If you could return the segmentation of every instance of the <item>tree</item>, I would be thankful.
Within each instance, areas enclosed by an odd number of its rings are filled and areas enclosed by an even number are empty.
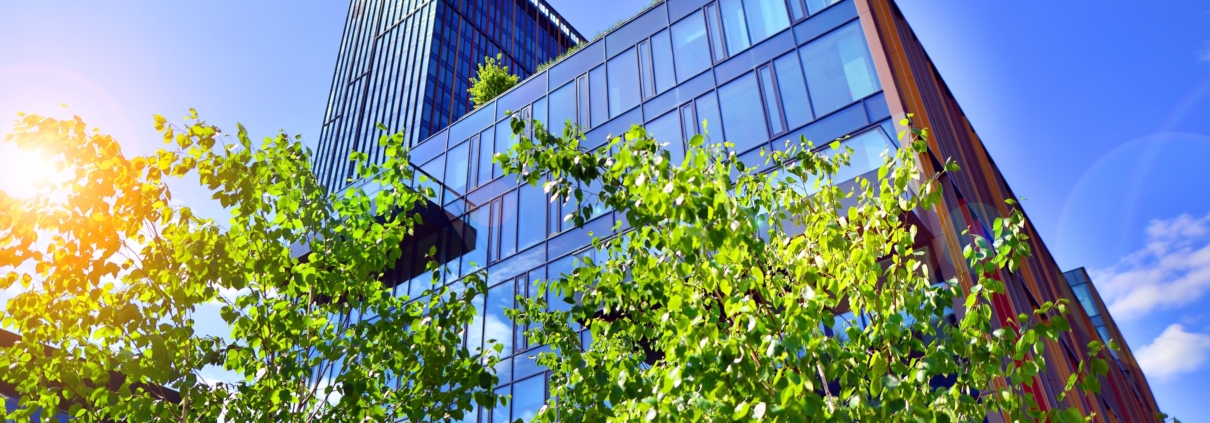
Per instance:
[[[859,177],[851,189],[840,188],[833,176],[849,163],[851,150],[839,151],[839,142],[820,155],[805,138],[767,156],[776,171],[756,174],[724,144],[708,144],[702,135],[693,136],[682,162],[673,162],[670,152],[638,126],[593,152],[581,148],[582,134],[572,128],[555,137],[534,124],[536,135],[495,158],[505,170],[579,207],[565,218],[581,225],[604,206],[621,212],[630,230],[594,243],[596,254],[587,254],[572,275],[543,284],[552,301],[566,301],[568,307],[550,307],[538,298],[528,300],[512,317],[534,327],[529,336],[553,348],[538,361],[553,370],[550,396],[559,399],[538,415],[538,421],[729,421],[733,420],[816,421],[982,421],[987,413],[1005,412],[1015,420],[1085,421],[1076,408],[1041,411],[1026,389],[1047,366],[1041,354],[1044,344],[1068,329],[1065,302],[1043,304],[1033,315],[1020,315],[1004,327],[993,326],[991,300],[1004,291],[997,274],[1015,271],[1029,252],[1024,218],[1018,210],[994,223],[994,240],[967,233],[971,243],[964,252],[976,281],[967,292],[955,280],[934,286],[914,244],[917,228],[905,221],[906,212],[936,206],[941,198],[937,175],[921,175],[915,156],[925,150],[926,130],[910,130],[898,154],[885,154],[874,181]],[[1096,357],[1083,361],[1062,395],[1077,389],[1095,391],[1108,365]],[[591,328],[593,343],[585,350],[569,321]],[[844,310],[866,318],[864,324],[838,318]],[[525,122],[512,121],[517,136],[529,133]],[[953,325],[945,321],[951,311],[960,316]]]
[[[473,106],[477,108],[485,104],[516,85],[519,81],[519,77],[510,73],[508,66],[500,65],[503,59],[502,54],[497,54],[497,58],[485,57],[484,62],[478,65],[478,71],[470,80],[471,86],[468,90]]]
[[[309,151],[284,133],[255,144],[241,126],[233,138],[201,120],[192,110],[182,128],[157,115],[155,125],[168,146],[149,156],[126,157],[114,138],[86,127],[84,120],[23,116],[7,140],[24,149],[40,149],[64,175],[30,198],[17,200],[0,191],[0,269],[8,269],[0,287],[23,291],[7,302],[2,324],[22,335],[22,341],[0,353],[0,380],[16,388],[22,407],[4,418],[24,421],[37,409],[70,408],[70,414],[81,421],[447,421],[460,418],[477,403],[491,408],[498,399],[489,391],[496,378],[484,368],[497,359],[461,344],[461,327],[475,315],[468,301],[485,288],[474,274],[461,285],[436,289],[414,301],[395,296],[380,282],[419,220],[413,209],[432,189],[415,190],[402,134],[382,138],[388,160],[381,165],[368,164],[364,155],[356,154],[357,175],[382,188],[372,193],[355,188],[341,193],[326,192],[309,170]],[[174,205],[167,181],[201,184],[232,214],[226,224],[195,216],[189,208]],[[231,332],[224,337],[198,333],[200,312],[217,309]],[[179,390],[179,404],[147,393],[149,385]],[[204,376],[222,368],[234,374],[235,380],[207,380]],[[309,254],[293,255],[291,247],[305,246]]]

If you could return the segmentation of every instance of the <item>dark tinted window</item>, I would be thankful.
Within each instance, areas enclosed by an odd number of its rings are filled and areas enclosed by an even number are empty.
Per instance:
[[[755,73],[750,73],[729,83],[718,90],[720,103],[722,108],[722,118],[727,134],[727,140],[735,143],[737,151],[743,151],[750,147],[768,141],[769,136],[765,123],[765,116],[761,102],[760,92]]]

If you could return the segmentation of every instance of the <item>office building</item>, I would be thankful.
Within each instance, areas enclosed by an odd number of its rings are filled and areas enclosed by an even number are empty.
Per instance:
[[[314,162],[312,168],[326,186],[344,185],[354,170],[347,156],[354,151],[366,153],[374,160],[382,160],[376,125],[380,122],[395,131],[402,131],[414,142],[428,138],[472,109],[468,93],[469,81],[484,58],[502,56],[501,63],[523,79],[530,76],[540,64],[552,59],[584,39],[543,0],[352,0],[350,4]]]
[[[843,170],[841,179],[875,173],[883,149],[896,149],[897,121],[911,113],[917,126],[930,129],[929,150],[920,156],[925,172],[933,172],[950,157],[963,169],[943,176],[944,206],[910,213],[907,220],[919,226],[917,249],[927,251],[933,274],[970,288],[974,279],[960,252],[970,241],[964,230],[989,237],[993,220],[1006,215],[1015,196],[901,13],[891,0],[667,0],[656,3],[543,71],[528,77],[495,100],[445,126],[443,121],[425,116],[411,155],[412,163],[436,180],[437,196],[426,209],[426,224],[404,248],[404,256],[386,281],[397,295],[420,296],[432,283],[417,263],[434,246],[449,283],[472,272],[484,272],[491,288],[477,308],[484,314],[468,328],[465,341],[474,347],[489,338],[505,341],[499,391],[515,398],[508,406],[475,414],[481,423],[531,417],[547,399],[547,372],[529,359],[545,347],[531,344],[503,314],[517,296],[536,295],[530,284],[571,271],[578,257],[593,255],[590,233],[608,237],[621,216],[604,208],[580,228],[561,219],[570,207],[549,200],[541,187],[519,185],[491,163],[492,155],[513,146],[509,116],[533,117],[560,133],[565,121],[585,127],[588,149],[604,144],[608,134],[620,134],[635,124],[643,125],[678,156],[704,119],[711,141],[731,140],[742,160],[760,166],[760,149],[776,149],[803,136],[821,145],[850,134],[844,143],[855,151],[851,166]],[[1150,395],[1111,401],[1106,396],[1074,395],[1059,403],[1057,396],[1087,351],[1087,342],[1099,336],[1091,323],[1073,325],[1073,330],[1044,349],[1048,369],[1027,389],[1044,409],[1071,407],[1105,422],[1152,422],[1158,409]],[[994,302],[996,324],[1003,325],[1049,301],[1077,298],[1032,225],[1027,226],[1034,254],[1015,272],[998,274],[1009,289]],[[360,133],[325,132],[316,166],[322,176],[346,155],[349,142],[364,142],[373,132],[364,122]],[[1112,368],[1110,377],[1134,380],[1142,393],[1146,383],[1133,365]],[[346,188],[341,178],[327,178],[332,189]],[[387,111],[372,115],[380,120],[396,118]],[[349,78],[339,69],[336,77],[341,85]],[[365,108],[380,107],[368,99]]]

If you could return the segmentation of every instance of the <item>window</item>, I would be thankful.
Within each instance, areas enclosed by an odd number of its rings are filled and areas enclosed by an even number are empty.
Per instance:
[[[758,71],[762,88],[765,106],[768,113],[768,121],[772,134],[779,134],[785,131],[785,127],[782,121],[780,103],[778,99],[778,93],[773,75],[772,68],[769,66],[760,67]]]
[[[807,16],[807,13],[802,2],[804,0],[786,0],[788,1],[791,14],[791,18],[793,21],[797,21]]]
[[[680,164],[683,159],[684,153],[684,148],[682,142],[681,122],[676,112],[670,112],[645,125],[649,135],[661,144],[668,143],[668,147],[671,153],[672,163],[675,165]]]
[[[498,242],[499,246],[498,251],[493,261],[513,255],[517,250],[517,191],[511,191],[492,204],[498,208],[498,213],[493,215],[497,224],[498,231],[493,238]]]
[[[784,0],[743,0],[750,37],[753,43],[759,42],[781,31],[789,26],[789,20]]]
[[[683,133],[685,139],[689,138],[698,133],[698,126],[701,124],[695,124],[699,121],[695,118],[694,105],[692,104],[686,104],[680,108],[680,119]]]
[[[774,65],[780,95],[787,125],[791,130],[812,121],[813,117],[802,70],[800,66],[800,62],[794,54],[788,54],[775,60]]]
[[[637,105],[640,100],[640,87],[636,54],[636,49],[631,48],[608,61],[607,65],[608,71],[608,82],[609,90],[608,97],[610,118],[615,117]]]
[[[452,148],[451,148],[447,156],[447,163],[445,167],[445,173],[443,181],[446,186],[458,195],[460,195],[466,192],[469,160],[469,149],[471,142],[464,142]]]
[[[651,40],[656,92],[658,94],[676,85],[675,70],[673,64],[673,54],[668,30],[662,30],[653,36]]]
[[[711,63],[708,38],[704,21],[701,12],[695,12],[672,26],[671,31],[675,64],[675,72],[677,80],[685,81],[709,67]]]
[[[514,384],[513,387],[513,413],[511,421],[519,419],[524,422],[531,422],[545,402],[545,391],[544,376],[540,375]]]
[[[505,315],[505,310],[514,308],[514,282],[510,281],[490,289],[488,293],[486,318],[484,327],[485,339],[494,340],[504,346],[499,357],[507,357],[513,354],[513,325],[510,319]]]
[[[426,187],[432,189],[435,197],[429,199],[439,204],[445,204],[441,202],[443,190],[439,181],[444,174],[445,156],[444,154],[419,167],[426,174],[425,179],[428,180],[422,183],[418,177],[416,188],[421,189]]]
[[[728,134],[727,140],[735,143],[736,150],[741,152],[766,141],[770,138],[765,123],[765,116],[757,81],[754,73],[750,73],[729,83],[718,90],[720,103],[722,107],[722,119]]]
[[[561,135],[563,132],[565,124],[569,123],[573,125],[577,122],[576,82],[574,81],[556,90],[550,94],[550,112],[549,110],[551,124],[548,125],[552,134]]]
[[[810,14],[814,14],[833,4],[839,3],[842,0],[805,0],[807,4]]]
[[[854,22],[802,48],[800,52],[803,67],[806,71],[806,80],[811,93],[811,100],[817,115],[822,115],[841,108],[880,89],[868,48],[858,25]]]
[[[733,54],[740,52],[750,46],[743,6],[740,0],[720,0],[719,5],[722,16],[722,23],[724,28],[726,45],[728,53]]]
[[[588,80],[589,88],[588,92],[589,108],[591,114],[590,127],[595,127],[606,122],[609,118],[607,98],[605,66],[599,66],[588,73]]]
[[[725,140],[723,124],[716,94],[712,92],[698,98],[695,102],[696,106],[697,118],[694,124],[695,132],[700,133],[702,130],[703,121],[705,124],[705,135],[718,142]]]
[[[547,198],[541,187],[527,184],[523,184],[519,190],[519,206],[518,249],[523,250],[545,239],[546,235],[547,214],[546,210]]]
[[[655,96],[654,75],[651,58],[650,43],[644,41],[637,45],[640,64],[640,75],[642,95],[644,99]]]
[[[484,268],[487,263],[488,240],[489,236],[489,207],[485,206],[472,211],[462,217],[461,221],[455,229],[464,253],[461,258],[460,272],[457,274],[466,275],[476,270]]]
[[[533,103],[532,110],[532,119],[537,122],[542,124],[546,128],[553,128],[548,121],[548,115],[547,98],[543,97]],[[532,130],[531,135],[532,137]]]
[[[476,186],[481,186],[492,180],[492,167],[493,169],[492,159],[495,143],[494,130],[490,128],[480,133],[479,138],[480,143],[478,154],[477,179]]]
[[[581,126],[591,126],[591,122],[589,114],[589,96],[588,75],[583,75],[577,78],[577,89],[578,119],[577,124]]]
[[[718,10],[716,4],[711,4],[704,9],[706,16],[713,51],[715,60],[718,61],[727,57],[727,52],[724,43],[724,39],[718,14]]]

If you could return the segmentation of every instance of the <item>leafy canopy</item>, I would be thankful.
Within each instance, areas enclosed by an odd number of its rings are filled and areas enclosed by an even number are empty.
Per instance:
[[[23,421],[38,409],[67,409],[79,421],[447,421],[460,418],[476,404],[492,408],[498,399],[489,391],[497,379],[482,366],[498,359],[461,345],[462,327],[475,316],[469,300],[486,288],[476,275],[461,285],[433,289],[414,301],[393,295],[379,280],[401,254],[400,247],[420,222],[413,210],[432,189],[417,189],[401,134],[382,138],[387,160],[378,166],[356,153],[357,174],[381,189],[328,193],[310,172],[309,153],[298,140],[279,134],[256,145],[241,126],[233,137],[202,121],[192,111],[181,128],[155,116],[166,147],[148,156],[127,157],[112,137],[88,128],[80,117],[64,120],[24,115],[6,139],[24,149],[39,149],[66,175],[27,200],[0,195],[0,288],[20,290],[3,311],[3,326],[20,334],[23,340],[0,352],[0,381],[13,386],[23,406],[3,418]],[[199,184],[231,213],[225,224],[193,215],[191,208],[174,205],[168,181]],[[201,319],[218,317],[230,331],[222,336],[200,333]],[[181,401],[173,401],[156,386],[177,390]],[[224,371],[234,376],[227,380],[206,377]]]
[[[482,106],[516,85],[519,81],[519,77],[510,73],[508,66],[501,65],[503,58],[501,52],[495,59],[488,57],[484,57],[484,63],[479,64],[477,74],[470,79],[471,86],[468,90],[473,106],[477,108]]]
[[[972,235],[965,254],[976,280],[968,291],[955,280],[936,284],[916,242],[919,229],[905,220],[909,215],[941,204],[939,175],[922,175],[915,157],[924,151],[926,131],[912,130],[897,153],[884,154],[875,179],[842,184],[833,177],[850,162],[852,151],[836,142],[820,153],[804,138],[767,157],[775,171],[759,174],[738,158],[728,144],[708,144],[702,135],[693,136],[683,160],[674,161],[669,150],[638,126],[596,150],[584,151],[582,134],[571,128],[558,137],[514,119],[514,131],[522,138],[512,150],[496,157],[506,171],[580,206],[565,218],[581,225],[604,207],[626,216],[610,239],[604,233],[573,274],[542,287],[569,307],[549,307],[539,299],[528,299],[513,317],[534,327],[531,337],[554,348],[538,360],[553,370],[550,396],[559,399],[538,415],[538,421],[726,421],[980,421],[989,413],[1007,413],[1014,420],[1084,421],[1075,408],[1042,411],[1027,390],[1046,367],[1042,348],[1068,328],[1065,303],[1045,304],[1032,315],[1013,316],[1005,327],[993,323],[992,298],[1005,292],[998,275],[1015,271],[1029,252],[1024,219],[1019,211],[995,222],[994,240]],[[1097,357],[1070,379],[1066,390],[1094,388],[1106,362]],[[590,328],[592,345],[581,345],[576,324]],[[837,316],[850,310],[849,321]]]

